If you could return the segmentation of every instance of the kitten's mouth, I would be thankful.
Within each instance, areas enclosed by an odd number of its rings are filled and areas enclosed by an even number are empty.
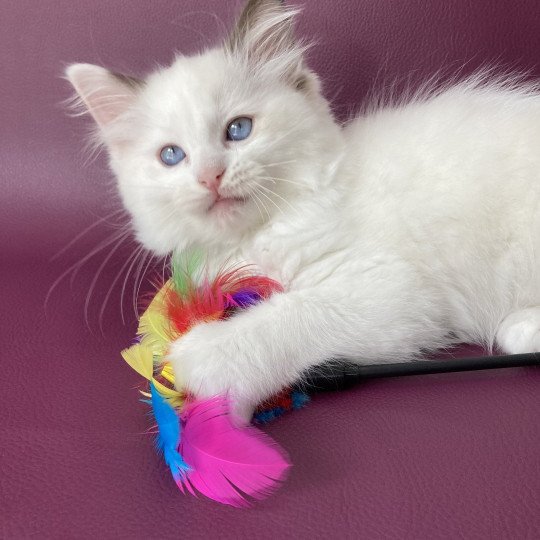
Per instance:
[[[248,199],[244,197],[229,197],[218,195],[217,196],[213,203],[208,207],[208,212],[220,212],[235,208],[244,204]]]

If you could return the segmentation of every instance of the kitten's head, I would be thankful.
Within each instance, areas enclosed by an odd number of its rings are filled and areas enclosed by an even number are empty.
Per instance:
[[[297,10],[284,7],[280,0],[250,0],[224,46],[190,57],[179,56],[172,65],[140,80],[112,73],[101,67],[85,64],[70,65],[66,75],[98,125],[100,141],[107,147],[123,201],[131,215],[138,239],[148,248],[161,255],[192,245],[235,243],[278,213],[286,211],[305,190],[316,189],[314,172],[328,161],[337,129],[325,101],[321,96],[317,77],[306,68],[303,59],[304,46],[293,38],[292,25]]]

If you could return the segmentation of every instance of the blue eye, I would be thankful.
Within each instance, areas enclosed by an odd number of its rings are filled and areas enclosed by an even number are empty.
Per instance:
[[[229,124],[227,128],[227,140],[234,141],[238,141],[246,139],[250,135],[252,128],[252,119],[247,117],[238,117]]]
[[[168,166],[174,166],[181,162],[186,156],[185,152],[179,147],[175,145],[169,145],[162,148],[160,154],[160,158],[163,163]]]

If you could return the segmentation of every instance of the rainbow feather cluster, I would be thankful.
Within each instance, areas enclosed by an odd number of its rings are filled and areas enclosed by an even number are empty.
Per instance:
[[[255,274],[247,266],[223,270],[212,278],[207,275],[202,255],[179,256],[173,260],[171,277],[159,290],[140,319],[135,343],[121,354],[129,365],[147,380],[147,388],[142,392],[153,413],[157,427],[156,447],[161,451],[175,481],[180,489],[195,494],[197,491],[217,501],[235,506],[247,505],[249,498],[263,498],[274,490],[285,477],[289,464],[285,454],[269,437],[252,426],[240,428],[231,416],[229,402],[224,395],[205,400],[197,400],[182,389],[182,383],[177,380],[167,357],[169,345],[197,324],[228,318],[236,312],[266,299],[274,293],[283,290],[278,283],[266,277]],[[300,408],[308,397],[298,392],[285,391],[257,409],[254,419],[259,422],[267,422],[287,410]]]

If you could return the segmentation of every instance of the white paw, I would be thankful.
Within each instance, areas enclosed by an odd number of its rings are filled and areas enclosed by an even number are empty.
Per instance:
[[[204,398],[220,395],[228,395],[231,399],[235,413],[245,420],[250,419],[256,402],[252,389],[253,367],[249,357],[249,349],[241,346],[247,344],[238,342],[231,326],[226,322],[211,322],[196,326],[185,335],[172,344],[168,358],[172,365],[178,382],[178,387],[186,388],[198,398]]]
[[[498,345],[502,348],[504,352],[511,354],[517,354],[540,351],[540,308],[528,308],[511,314],[505,318],[499,327],[496,338]]]

